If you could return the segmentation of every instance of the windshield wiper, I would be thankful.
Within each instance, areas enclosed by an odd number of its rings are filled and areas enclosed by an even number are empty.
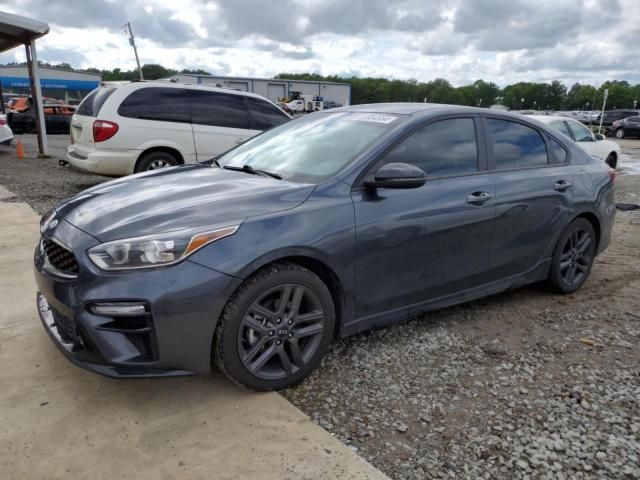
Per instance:
[[[224,169],[243,172],[256,175],[266,176],[277,179],[282,179],[282,176],[276,173],[270,172],[263,170],[258,169],[254,169],[251,165],[246,164],[241,166],[225,165],[221,167]]]

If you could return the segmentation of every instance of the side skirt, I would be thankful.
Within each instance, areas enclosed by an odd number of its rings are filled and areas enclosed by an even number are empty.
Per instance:
[[[489,283],[460,292],[403,307],[364,317],[355,319],[343,325],[340,332],[340,336],[344,337],[364,331],[382,327],[405,320],[410,320],[418,314],[440,309],[485,297],[546,279],[549,273],[551,258],[540,262],[536,267],[527,272]]]

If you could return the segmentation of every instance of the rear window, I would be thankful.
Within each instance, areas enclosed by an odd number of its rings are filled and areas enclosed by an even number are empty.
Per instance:
[[[124,117],[158,121],[188,123],[190,119],[186,90],[181,88],[148,87],[136,90],[126,97],[120,105],[118,109],[118,114]]]
[[[101,87],[88,94],[80,104],[76,112],[79,115],[94,117],[98,115],[102,106],[115,90],[115,88]]]

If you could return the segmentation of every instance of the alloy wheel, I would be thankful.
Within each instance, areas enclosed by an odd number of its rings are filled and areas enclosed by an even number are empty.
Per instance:
[[[284,284],[270,289],[255,300],[244,315],[238,332],[237,345],[240,359],[244,367],[253,375],[261,379],[274,380],[284,378],[293,374],[309,362],[320,346],[323,334],[325,321],[325,313],[319,298],[310,288],[297,284]]]
[[[620,128],[616,130],[616,137],[622,139],[620,138],[624,138],[625,134],[624,129],[622,128]]]
[[[581,229],[576,229],[568,238],[563,248],[560,258],[560,275],[567,286],[572,287],[581,283],[589,272],[590,267],[593,260],[590,250],[593,240],[591,235],[588,231]]]
[[[152,170],[164,168],[171,166],[166,160],[160,159],[158,159],[151,162],[148,167],[148,170]]]

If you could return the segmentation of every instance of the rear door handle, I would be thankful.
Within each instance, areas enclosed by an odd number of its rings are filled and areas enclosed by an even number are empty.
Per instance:
[[[561,181],[557,181],[554,185],[555,190],[560,192],[564,192],[570,188],[571,187],[571,183],[567,181],[563,180],[559,180]]]
[[[234,141],[234,143],[237,145],[239,145],[243,143],[248,139],[246,138],[239,138]]]
[[[474,192],[468,196],[467,195],[466,201],[467,203],[477,205],[481,205],[493,197],[488,192],[480,191],[478,192]]]

